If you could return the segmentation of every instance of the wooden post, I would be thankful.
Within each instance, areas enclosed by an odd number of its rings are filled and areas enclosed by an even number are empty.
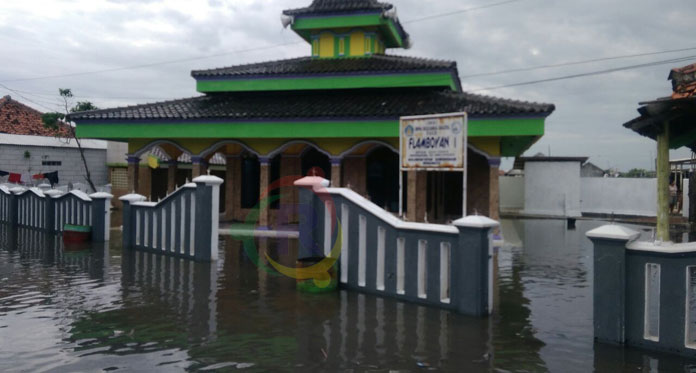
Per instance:
[[[239,156],[234,155],[230,156],[228,155],[226,159],[225,193],[225,221],[232,221],[236,218],[235,209],[235,202],[239,197],[237,189],[237,185],[240,185],[240,179],[236,176],[237,170],[240,166],[239,161],[238,163]]]
[[[270,159],[263,157],[259,159],[260,161],[260,188],[259,195],[262,196],[267,193],[270,181]],[[269,217],[270,213],[270,205],[268,206],[260,206],[258,222],[259,229],[268,229],[269,227],[270,221]],[[261,201],[264,201],[264,198],[261,198]]]
[[[341,187],[341,162],[343,160],[339,157],[332,157],[331,160],[331,186],[334,187]]]
[[[658,196],[657,221],[657,239],[664,242],[670,241],[669,230],[669,221],[670,217],[669,204],[669,178],[670,174],[669,157],[669,123],[665,121],[662,132],[657,137],[657,192]]]
[[[176,178],[178,167],[178,163],[176,159],[173,159],[168,162],[168,175],[167,194],[169,194],[173,193],[176,189]]]
[[[135,156],[128,156],[127,160],[128,164],[128,192],[132,193],[139,190],[139,168],[140,158]]]

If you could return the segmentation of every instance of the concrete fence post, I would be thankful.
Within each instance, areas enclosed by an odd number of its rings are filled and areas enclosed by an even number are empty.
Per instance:
[[[626,316],[625,312],[626,300],[626,245],[640,236],[639,232],[617,225],[606,225],[590,231],[585,234],[593,242],[594,248],[594,289],[593,293],[594,335],[596,340],[607,343],[624,344],[625,338]]]
[[[219,255],[218,240],[219,220],[220,186],[225,181],[218,177],[210,175],[203,175],[192,180],[196,183],[195,198],[196,207],[195,212],[195,232],[192,232],[195,236],[194,256],[196,261],[216,261]]]
[[[16,226],[19,225],[19,207],[18,205],[19,195],[26,191],[21,187],[15,187],[10,190],[11,194],[9,196],[9,221],[12,226]]]
[[[132,204],[138,202],[142,202],[146,200],[146,197],[138,194],[131,194],[125,195],[119,198],[123,205],[122,209],[123,213],[122,219],[123,221],[122,228],[123,232],[122,235],[123,249],[131,249],[134,247],[136,224],[136,220],[132,213]]]
[[[92,242],[107,242],[110,238],[110,225],[111,201],[113,195],[103,192],[97,192],[99,193],[94,193],[89,196],[92,200]]]
[[[325,236],[324,221],[326,212],[323,201],[319,198],[319,194],[326,193],[325,188],[329,186],[330,182],[324,178],[318,177],[308,176],[294,182],[294,185],[299,188],[299,204],[298,208],[299,220],[299,237],[298,260],[304,259],[322,257],[324,256],[324,246]]]
[[[492,313],[493,263],[492,229],[499,226],[498,222],[483,216],[468,216],[453,222],[459,231],[459,245],[451,251],[452,282],[451,286],[452,298],[456,303],[455,307],[460,313],[472,316],[483,316]]]
[[[55,222],[56,214],[56,206],[55,199],[62,195],[62,192],[52,189],[43,192],[46,197],[46,207],[45,226],[47,231],[51,233],[59,232],[61,230],[56,227],[56,220]]]

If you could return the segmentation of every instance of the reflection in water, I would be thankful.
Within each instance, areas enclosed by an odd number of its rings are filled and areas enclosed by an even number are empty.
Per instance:
[[[59,238],[27,230],[14,231],[0,226],[0,369],[86,371],[123,369],[147,371],[200,370],[298,371],[373,370],[417,371],[421,369],[472,371],[606,371],[628,370],[661,371],[689,369],[688,362],[676,357],[592,344],[591,307],[591,246],[583,234],[600,222],[579,222],[576,231],[568,231],[557,221],[505,221],[502,229],[507,237],[517,237],[518,244],[505,246],[499,253],[499,310],[487,320],[358,293],[342,291],[330,294],[306,294],[295,291],[295,281],[257,268],[245,252],[240,241],[230,240],[221,243],[221,260],[215,264],[195,263],[181,259],[119,249],[120,237],[116,234],[110,245],[100,245],[80,253],[66,253]],[[255,245],[264,263],[266,254],[283,265],[293,266],[297,254],[296,240],[256,240]]]

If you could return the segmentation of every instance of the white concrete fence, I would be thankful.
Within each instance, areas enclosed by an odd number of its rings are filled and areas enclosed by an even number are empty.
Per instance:
[[[136,194],[125,195],[119,199],[123,202],[123,248],[133,249],[203,261],[216,261],[218,257],[219,203],[219,187],[224,181],[216,176],[205,175],[194,179],[192,183],[188,183],[159,202],[145,202],[146,197]]]
[[[5,223],[14,226],[43,230],[52,233],[62,233],[66,225],[73,225],[88,226],[92,228],[92,240],[96,242],[108,241],[110,236],[110,201],[114,197],[110,194],[101,192],[88,195],[80,191],[73,191],[66,193],[56,190],[42,190],[38,188],[29,188],[17,187],[9,188],[0,184],[0,223]]]

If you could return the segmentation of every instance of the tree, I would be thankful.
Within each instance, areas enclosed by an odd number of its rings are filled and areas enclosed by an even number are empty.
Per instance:
[[[93,192],[98,192],[92,180],[85,154],[80,141],[76,134],[74,125],[67,120],[67,114],[85,111],[98,110],[98,108],[89,101],[78,102],[71,109],[70,105],[73,94],[71,89],[59,89],[59,94],[64,103],[65,113],[51,112],[43,114],[42,119],[45,127],[56,131],[58,137],[66,136],[68,142],[74,140],[78,148],[85,170],[85,178]]]

